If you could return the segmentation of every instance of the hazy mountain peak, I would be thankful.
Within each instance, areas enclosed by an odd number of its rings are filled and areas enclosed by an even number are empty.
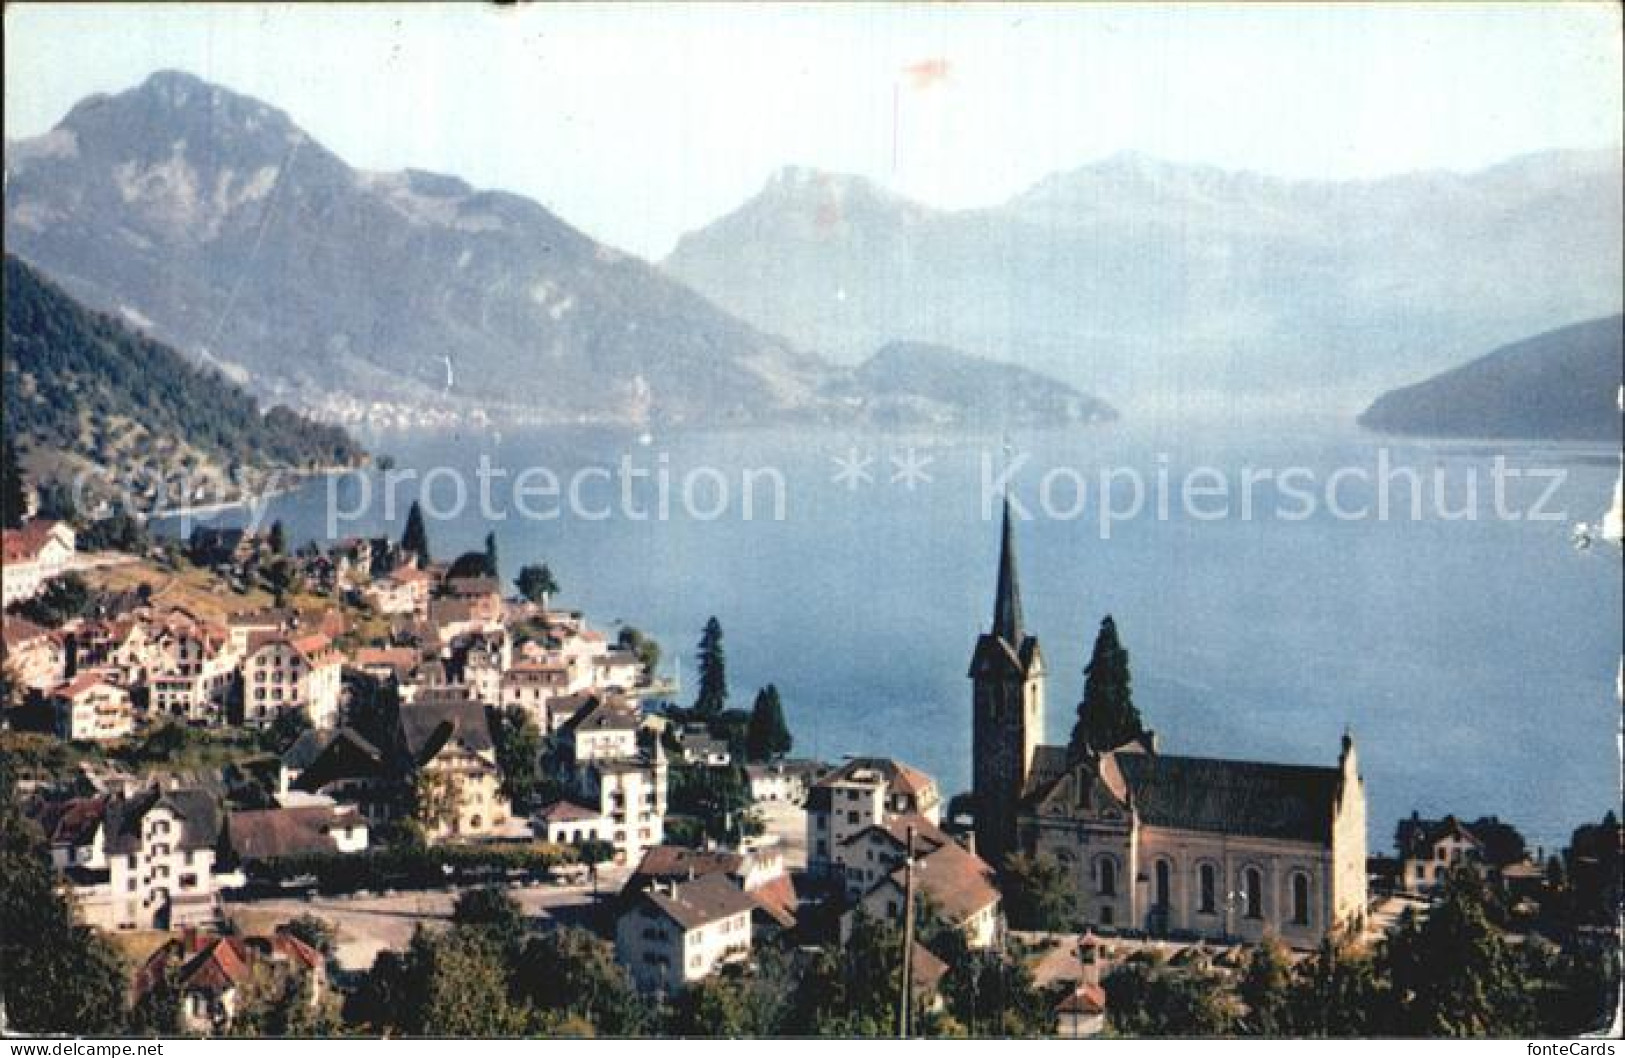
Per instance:
[[[50,135],[7,147],[5,205],[10,243],[88,305],[141,323],[155,336],[250,383],[261,393],[345,420],[444,422],[461,415],[557,422],[745,422],[860,415],[848,401],[832,402],[826,388],[844,372],[737,319],[641,261],[596,242],[529,198],[473,187],[457,177],[410,169],[394,173],[358,172],[307,136],[282,111],[184,73],[162,72],[126,92],[84,101]],[[779,178],[783,202],[770,213],[833,232],[861,229],[898,212],[869,181],[799,169]]]

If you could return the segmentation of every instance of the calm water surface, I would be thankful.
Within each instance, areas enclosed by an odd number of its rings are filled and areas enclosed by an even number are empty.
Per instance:
[[[624,620],[657,637],[691,676],[693,644],[709,614],[723,622],[733,703],[747,708],[756,687],[774,681],[784,696],[799,754],[889,753],[934,772],[949,793],[969,785],[969,691],[966,668],[976,635],[990,620],[998,525],[984,517],[985,479],[1014,464],[1013,495],[1037,516],[1018,528],[1025,614],[1049,658],[1048,737],[1064,740],[1082,687],[1081,670],[1101,616],[1112,612],[1132,657],[1138,706],[1169,752],[1333,764],[1345,724],[1356,734],[1369,789],[1372,851],[1386,850],[1401,814],[1500,814],[1548,849],[1618,802],[1619,707],[1614,689],[1622,641],[1620,552],[1574,548],[1570,523],[1600,517],[1618,467],[1608,450],[1387,441],[1349,428],[1302,424],[1214,428],[1186,422],[980,438],[804,431],[656,435],[598,430],[471,431],[363,436],[405,469],[455,468],[467,477],[471,506],[462,516],[429,525],[437,558],[476,548],[494,527],[506,578],[523,563],[548,561],[564,589],[559,599],[610,630]],[[1249,520],[1239,513],[1242,469],[1302,467],[1319,495],[1339,467],[1376,474],[1383,445],[1392,464],[1423,474],[1426,509],[1412,520],[1407,487],[1396,488],[1389,519],[1341,520],[1325,510],[1287,521],[1272,512],[1303,509],[1264,484]],[[623,457],[650,476],[632,481],[633,506],[624,508],[619,480],[588,474],[580,490],[589,515],[536,520],[512,514],[511,474],[493,489],[508,518],[488,526],[474,503],[480,457],[497,469],[546,466],[564,487],[582,467],[616,473]],[[1497,454],[1515,468],[1556,468],[1564,477],[1545,509],[1566,511],[1562,521],[1495,519],[1489,477]],[[295,540],[326,537],[330,489],[344,511],[361,510],[360,482],[315,483],[270,505]],[[1145,512],[1101,535],[1095,486],[1102,466],[1138,470],[1148,491]],[[1201,465],[1229,479],[1230,516],[1208,521],[1179,509],[1180,475]],[[401,484],[391,521],[375,477],[365,515],[338,523],[339,534],[399,532],[414,485]],[[1448,511],[1461,509],[1468,478],[1478,478],[1479,518],[1447,521],[1432,508],[1433,476],[1443,480]],[[743,471],[770,468],[783,478],[784,519],[773,519],[773,480],[757,475],[753,519],[742,517]],[[1038,500],[1047,472],[1051,514],[1071,515],[1079,478],[1090,488],[1081,517],[1045,517]],[[1371,487],[1347,474],[1338,490],[1345,510],[1371,500]],[[1547,489],[1544,481],[1514,483],[1506,505],[1523,510]],[[1169,518],[1157,518],[1153,491],[1159,469],[1173,482]],[[657,509],[659,471],[670,474],[670,519],[630,517]],[[873,482],[831,480],[855,453]],[[892,480],[912,450],[929,480]],[[430,499],[447,508],[454,491],[442,474]],[[684,509],[682,485],[695,471],[692,510]],[[1121,510],[1131,499],[1126,482],[1113,495]],[[532,511],[560,503],[533,495]]]

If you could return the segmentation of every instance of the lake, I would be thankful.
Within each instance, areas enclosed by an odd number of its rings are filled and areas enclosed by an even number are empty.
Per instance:
[[[1369,789],[1372,851],[1387,851],[1402,814],[1500,815],[1548,850],[1619,802],[1617,677],[1622,644],[1620,551],[1573,546],[1571,523],[1600,518],[1619,467],[1608,448],[1396,441],[1308,420],[1233,424],[1170,418],[1163,421],[986,437],[825,430],[670,433],[577,429],[362,434],[363,443],[397,461],[395,505],[385,511],[383,477],[312,483],[269,504],[293,540],[386,532],[398,537],[407,505],[427,473],[430,507],[449,510],[461,474],[470,503],[428,527],[437,559],[476,547],[494,529],[506,579],[525,563],[547,561],[562,585],[558,604],[581,609],[601,628],[634,623],[682,658],[685,691],[692,693],[692,650],[708,615],[723,623],[732,704],[748,708],[757,686],[778,684],[801,755],[891,754],[936,773],[946,794],[968,787],[970,649],[992,616],[1001,475],[1026,519],[1017,528],[1026,619],[1048,656],[1048,738],[1065,740],[1083,684],[1081,671],[1101,617],[1112,613],[1131,656],[1137,705],[1165,751],[1332,765],[1346,724],[1356,737]],[[1375,502],[1382,473],[1390,476],[1388,518],[1351,516]],[[507,517],[487,523],[476,503],[482,458],[495,511]],[[1102,532],[1100,474],[1106,468],[1115,517]],[[1241,481],[1255,474],[1251,510],[1241,510]],[[1411,474],[1421,483],[1422,502],[1412,518]],[[1129,518],[1137,474],[1144,508]]]

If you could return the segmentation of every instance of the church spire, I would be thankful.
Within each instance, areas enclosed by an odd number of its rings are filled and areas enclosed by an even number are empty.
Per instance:
[[[1022,612],[1017,572],[1013,523],[1010,503],[1007,497],[1004,502],[1001,550],[992,633],[1013,648],[1020,648],[1024,637]]]

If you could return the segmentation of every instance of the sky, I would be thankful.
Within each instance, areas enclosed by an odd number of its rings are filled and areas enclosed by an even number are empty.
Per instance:
[[[46,132],[84,95],[128,89],[157,69],[181,69],[273,104],[352,166],[382,171],[412,166],[531,196],[593,236],[649,258],[664,257],[680,236],[735,208],[788,163],[864,175],[901,194],[946,209],[996,204],[1048,175],[1125,151],[1293,178],[1358,179],[1429,168],[1473,170],[1531,150],[1619,145],[1623,112],[1620,9],[1612,3],[1293,5],[932,5],[371,5],[7,5],[5,11],[5,120],[8,139]]]

